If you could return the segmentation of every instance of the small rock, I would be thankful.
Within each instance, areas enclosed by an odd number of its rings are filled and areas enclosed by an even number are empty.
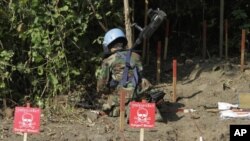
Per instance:
[[[98,117],[98,115],[97,114],[90,111],[87,111],[86,114],[87,120],[91,123],[93,123]]]
[[[9,127],[5,126],[4,125],[3,130],[9,130]]]
[[[199,119],[201,117],[199,115],[193,114],[191,117],[191,119]]]
[[[44,128],[40,128],[40,131],[41,133],[44,132]]]
[[[110,110],[111,109],[111,105],[110,105],[106,103],[104,104],[103,104],[102,108],[105,112],[105,110]]]

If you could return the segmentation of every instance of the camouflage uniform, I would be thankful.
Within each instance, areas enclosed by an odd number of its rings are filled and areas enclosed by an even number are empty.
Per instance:
[[[110,111],[110,116],[118,116],[119,112],[119,99],[118,90],[120,87],[118,83],[119,83],[122,78],[123,73],[125,66],[127,51],[118,51],[103,60],[101,68],[96,71],[97,83],[97,92],[101,94],[107,94],[107,100],[103,105],[103,107],[102,107],[104,111]],[[132,96],[141,94],[148,89],[151,85],[146,79],[141,79],[138,86],[136,90],[132,84],[132,82],[128,82],[127,87],[125,88],[127,92],[126,99],[125,103],[128,104],[129,100],[131,100]],[[133,52],[131,54],[130,64],[132,69],[129,70],[128,75],[129,76],[133,75],[133,67],[137,67],[140,76],[142,76],[142,71],[143,69],[140,57],[137,53]]]

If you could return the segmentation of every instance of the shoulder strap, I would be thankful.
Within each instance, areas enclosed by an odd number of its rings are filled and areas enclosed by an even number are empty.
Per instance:
[[[123,73],[122,78],[120,82],[120,85],[124,87],[126,87],[128,80],[129,82],[128,74],[129,70],[131,67],[130,61],[131,57],[131,53],[132,53],[131,49],[127,52],[125,66]],[[131,80],[134,86],[136,87],[139,81],[138,70],[136,65],[133,70],[133,76],[132,80]]]
[[[125,60],[126,58],[125,67],[123,73],[122,78],[120,82],[120,85],[124,87],[126,86],[126,82],[128,81],[128,71],[131,66],[130,63],[131,51],[130,49],[127,53],[126,57]]]

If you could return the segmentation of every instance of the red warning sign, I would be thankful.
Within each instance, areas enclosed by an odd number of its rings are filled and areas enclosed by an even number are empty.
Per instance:
[[[137,102],[130,102],[130,114],[129,121],[130,127],[141,128],[153,128],[155,125],[155,103]]]
[[[39,108],[21,107],[16,107],[15,109],[13,129],[14,132],[18,132],[33,133],[39,133],[40,129],[40,118],[41,110]]]

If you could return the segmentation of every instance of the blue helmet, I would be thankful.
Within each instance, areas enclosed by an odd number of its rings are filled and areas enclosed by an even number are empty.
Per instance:
[[[109,48],[108,50],[109,45],[115,41],[115,40],[119,39],[123,39],[125,42],[126,45],[127,41],[126,37],[124,33],[121,29],[117,28],[114,28],[110,30],[105,34],[104,38],[103,43],[104,52],[109,52]]]

